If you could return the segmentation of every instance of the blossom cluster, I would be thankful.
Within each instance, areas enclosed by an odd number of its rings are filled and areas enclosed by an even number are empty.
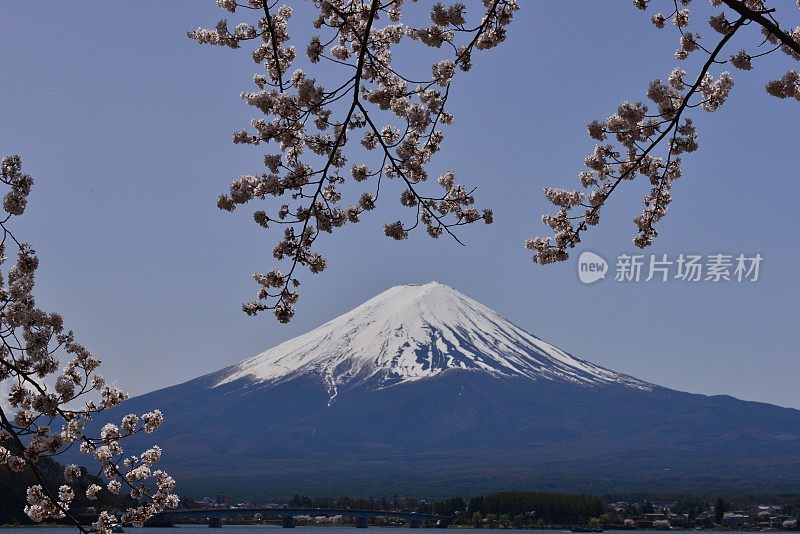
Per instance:
[[[234,143],[269,146],[273,151],[264,157],[265,171],[238,177],[218,200],[218,208],[229,211],[254,199],[281,198],[272,210],[255,210],[254,221],[263,228],[283,227],[282,237],[273,250],[274,259],[288,262],[288,270],[273,269],[253,276],[259,287],[257,299],[243,306],[250,316],[270,309],[281,323],[291,320],[298,297],[296,267],[300,265],[317,274],[326,268],[326,259],[312,248],[319,235],[361,220],[365,213],[375,209],[381,192],[388,188],[387,180],[397,184],[400,204],[414,211],[412,222],[393,221],[384,225],[385,236],[398,240],[406,239],[411,230],[422,224],[430,236],[453,235],[452,228],[479,221],[492,223],[493,212],[476,208],[472,190],[458,183],[452,171],[438,176],[438,193],[426,192],[422,184],[428,180],[432,156],[440,150],[444,137],[442,127],[455,119],[445,107],[457,72],[471,69],[473,51],[494,48],[505,40],[506,29],[518,7],[517,0],[482,0],[478,19],[470,24],[467,3],[435,3],[430,10],[430,25],[421,26],[404,23],[404,0],[319,0],[305,51],[307,69],[292,67],[300,59],[288,33],[293,9],[286,5],[276,8],[261,0],[217,0],[220,8],[230,13],[258,13],[255,23],[241,22],[232,31],[226,19],[211,28],[199,28],[188,35],[198,43],[237,48],[252,41],[252,59],[264,69],[252,78],[256,89],[242,93],[243,101],[260,112],[247,129],[234,133]],[[399,72],[393,60],[396,49],[423,45],[438,55],[427,72]],[[341,72],[341,79],[322,83],[319,76],[333,77],[330,72]]]
[[[103,427],[98,438],[86,432],[86,423],[103,410],[119,406],[128,396],[96,373],[101,361],[76,340],[73,331],[65,331],[61,316],[38,308],[32,291],[39,262],[31,246],[17,240],[9,228],[11,217],[23,214],[33,182],[32,176],[23,173],[19,156],[2,158],[0,181],[10,188],[3,199],[6,217],[1,220],[0,267],[6,267],[5,276],[0,275],[0,381],[8,384],[8,395],[0,406],[0,467],[18,473],[28,468],[38,473],[38,460],[44,457],[57,455],[76,445],[99,464],[98,478],[106,481],[106,490],[118,494],[124,486],[139,505],[123,513],[123,520],[138,525],[165,508],[177,506],[177,497],[171,493],[176,482],[164,472],[150,470],[162,453],[156,446],[138,456],[125,456],[121,444],[122,439],[141,432],[152,433],[164,419],[158,410],[139,416],[131,414],[125,416],[120,427],[109,423]],[[51,518],[70,518],[81,530],[85,530],[69,513],[83,471],[76,464],[64,468],[64,483],[56,493],[41,484],[28,488],[26,512],[31,519],[38,522]],[[94,525],[95,530],[106,533],[116,521],[115,515],[108,514]],[[87,499],[95,500],[102,488],[94,483],[85,492]],[[7,267],[6,248],[10,246],[16,249],[16,262]],[[58,356],[59,352],[68,358],[63,367]]]
[[[672,184],[683,175],[680,155],[698,150],[698,136],[692,119],[685,114],[696,107],[711,113],[717,110],[727,101],[735,82],[730,72],[724,71],[715,77],[709,70],[717,65],[728,64],[739,70],[751,70],[755,59],[780,50],[795,60],[800,60],[800,26],[788,31],[776,22],[775,11],[762,0],[711,0],[711,8],[718,10],[708,18],[708,26],[720,36],[712,48],[704,46],[700,33],[687,31],[693,18],[690,9],[693,0],[665,1],[671,11],[652,14],[651,21],[656,28],[676,27],[680,44],[675,54],[675,60],[686,61],[692,56],[699,55],[697,73],[688,82],[686,69],[676,67],[665,80],[657,79],[649,84],[646,95],[651,104],[624,101],[607,120],[591,122],[588,126],[588,135],[598,143],[584,161],[588,170],[580,172],[579,179],[584,191],[546,188],[545,195],[557,209],[556,213],[544,215],[541,221],[552,229],[552,236],[531,238],[525,246],[534,252],[533,260],[541,265],[566,260],[570,250],[581,241],[581,234],[590,227],[599,223],[601,211],[607,200],[620,184],[642,176],[650,183],[650,191],[643,198],[644,209],[633,219],[638,231],[633,243],[641,248],[649,246],[658,235],[655,225],[665,216],[672,199]],[[775,97],[800,99],[800,73],[791,70],[780,78],[769,82],[765,90]],[[725,50],[733,35],[750,25],[756,25],[762,31],[752,49],[742,49],[725,59]],[[653,0],[633,0],[638,9],[647,10]],[[663,154],[659,155],[655,150],[663,146]]]

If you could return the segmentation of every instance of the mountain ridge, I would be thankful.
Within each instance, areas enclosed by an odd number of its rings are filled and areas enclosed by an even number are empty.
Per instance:
[[[440,283],[394,287],[320,327],[233,366],[131,399],[121,409],[95,421],[98,425],[127,413],[162,409],[166,419],[157,436],[135,436],[146,448],[154,437],[164,451],[163,466],[178,477],[186,491],[224,491],[251,496],[287,497],[293,493],[387,495],[397,492],[431,498],[517,488],[559,491],[794,491],[800,481],[800,411],[723,396],[708,396],[675,391],[609,370],[573,356],[528,333],[481,304]]]

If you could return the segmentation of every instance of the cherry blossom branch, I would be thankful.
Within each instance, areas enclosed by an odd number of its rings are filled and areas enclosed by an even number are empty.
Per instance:
[[[279,47],[276,36],[275,28],[268,4],[268,0],[262,0],[267,26],[269,30],[276,72],[281,73],[281,69],[279,55]],[[284,91],[283,78],[282,74],[278,76],[278,85],[281,93],[285,92]]]
[[[777,25],[766,17],[764,15],[768,13],[772,13],[776,11],[775,9],[766,9],[758,11],[749,8],[743,0],[722,0],[724,4],[735,11],[742,17],[752,21],[760,25],[771,35],[778,39],[782,44],[796,53],[800,55],[800,43],[790,35],[785,32]]]
[[[7,380],[15,382],[5,400],[15,413],[12,419],[6,414],[7,408],[0,408],[0,468],[8,467],[14,474],[30,468],[39,484],[28,487],[26,513],[34,521],[66,518],[84,532],[88,532],[70,512],[70,504],[75,497],[75,489],[69,484],[80,481],[82,471],[76,464],[64,467],[64,483],[59,487],[57,496],[51,489],[37,463],[40,458],[60,455],[77,442],[81,442],[81,451],[94,456],[108,480],[107,489],[115,494],[125,485],[139,505],[123,511],[123,520],[138,526],[165,508],[177,506],[178,498],[171,493],[175,481],[162,471],[151,471],[151,466],[160,459],[161,451],[156,445],[131,461],[126,460],[127,471],[118,468],[124,453],[119,441],[141,431],[150,433],[160,425],[163,417],[158,410],[142,415],[140,429],[138,416],[129,414],[122,418],[123,434],[116,425],[108,423],[101,429],[99,437],[90,437],[85,430],[85,423],[100,412],[120,405],[128,397],[124,392],[106,383],[104,378],[94,372],[101,362],[75,341],[73,332],[63,332],[63,321],[59,315],[36,308],[32,291],[39,262],[30,246],[17,240],[7,225],[11,215],[23,215],[33,182],[33,178],[22,172],[20,157],[3,157],[0,181],[10,187],[3,200],[3,208],[9,216],[0,221],[4,236],[0,245],[0,265],[6,261],[5,248],[7,240],[17,245],[17,262],[8,269],[6,281],[0,279],[0,382]],[[90,530],[108,533],[118,519],[104,510]],[[90,399],[81,410],[69,408],[70,403],[91,392],[98,392],[99,405]],[[86,497],[93,501],[102,487],[93,483],[86,491]],[[58,350],[72,357],[59,374]],[[3,443],[10,438],[15,452],[4,447]],[[52,389],[45,379],[55,374]],[[58,422],[62,425],[60,432],[55,426]]]
[[[22,457],[36,479],[41,489],[55,508],[59,511],[61,516],[64,517],[84,534],[89,534],[92,530],[87,529],[69,512],[69,508],[62,503],[50,490],[48,482],[43,476],[36,463],[24,457],[24,454]],[[0,407],[0,427],[8,429],[13,427],[6,415],[1,405]],[[26,447],[16,432],[10,432],[11,438],[20,451],[24,451]]]
[[[581,241],[581,234],[591,226],[598,224],[601,208],[624,180],[633,180],[638,173],[649,179],[652,189],[644,198],[644,209],[634,220],[639,232],[633,243],[640,247],[650,246],[658,233],[653,225],[663,218],[672,199],[671,183],[682,175],[680,153],[697,151],[697,136],[692,120],[684,118],[686,110],[699,107],[710,112],[716,111],[725,101],[733,85],[733,79],[728,72],[722,72],[715,82],[709,71],[712,66],[729,63],[740,70],[751,70],[753,60],[781,49],[796,60],[800,60],[800,27],[790,33],[783,32],[773,18],[774,9],[766,7],[762,1],[711,0],[714,7],[723,3],[739,13],[739,18],[731,24],[723,11],[709,18],[709,25],[722,36],[712,50],[700,45],[700,35],[684,30],[689,24],[689,10],[680,8],[677,0],[671,0],[671,12],[667,16],[657,13],[651,19],[656,27],[663,28],[670,19],[677,28],[680,38],[680,48],[675,54],[676,59],[685,60],[696,49],[708,55],[692,84],[684,83],[685,70],[676,69],[670,74],[668,86],[658,79],[651,83],[647,95],[658,107],[658,114],[648,114],[646,106],[641,103],[624,102],[615,114],[604,122],[594,121],[588,125],[590,137],[602,142],[613,134],[622,147],[619,151],[612,144],[601,144],[585,159],[590,171],[580,173],[583,188],[595,188],[587,194],[577,190],[545,188],[545,196],[559,209],[556,214],[543,216],[542,221],[554,231],[553,237],[538,237],[528,240],[525,245],[534,252],[534,261],[541,264],[563,261],[569,257],[568,251]],[[744,50],[722,60],[721,53],[734,35],[753,22],[761,26],[766,37],[763,42],[783,43],[757,55]],[[769,82],[766,87],[768,93],[781,98],[792,96],[800,101],[800,73],[790,70],[783,78]],[[654,150],[669,137],[666,159],[653,156]],[[651,2],[647,0],[633,0],[637,8],[645,10]],[[582,215],[571,215],[574,208],[586,209]],[[682,7],[688,6],[692,0],[681,0]]]
[[[404,185],[399,203],[415,210],[415,224],[404,225],[400,220],[383,226],[386,236],[405,240],[409,231],[423,224],[433,238],[445,232],[461,243],[450,228],[478,221],[492,222],[491,210],[475,210],[473,192],[456,183],[452,171],[438,178],[444,193],[432,196],[417,189],[428,179],[427,166],[444,138],[438,126],[450,124],[454,118],[445,109],[455,70],[469,71],[472,51],[492,48],[505,39],[505,29],[517,8],[516,0],[493,0],[484,2],[484,16],[472,29],[466,29],[466,4],[434,5],[431,10],[431,27],[414,27],[401,23],[403,1],[317,0],[318,15],[314,20],[314,28],[331,32],[329,36],[312,35],[305,50],[312,66],[322,61],[346,69],[347,77],[331,92],[300,68],[283,84],[281,74],[288,71],[294,56],[287,29],[292,10],[285,4],[259,23],[259,29],[243,21],[231,32],[225,19],[211,29],[200,28],[188,34],[196,42],[236,48],[249,41],[257,42],[253,58],[267,69],[267,77],[257,73],[253,80],[261,91],[242,94],[247,103],[259,109],[265,117],[251,120],[255,132],[241,131],[234,134],[234,142],[254,145],[275,143],[281,152],[265,156],[266,173],[241,176],[218,201],[219,208],[232,212],[238,205],[269,196],[290,198],[274,213],[255,211],[254,220],[265,229],[274,223],[285,227],[284,236],[272,252],[276,260],[290,262],[286,273],[276,269],[253,275],[259,287],[257,299],[242,306],[250,316],[270,309],[281,323],[291,320],[298,297],[297,266],[302,265],[314,274],[326,269],[326,259],[311,249],[322,232],[328,233],[345,224],[358,222],[364,213],[375,209],[382,177],[399,178]],[[432,63],[430,79],[398,71],[392,64],[392,48],[404,41],[415,41],[436,50],[446,44],[454,50],[454,58]],[[340,208],[346,176],[341,172],[358,147],[349,142],[354,130],[362,130],[361,149],[380,150],[378,169],[359,163],[351,166],[350,177],[356,182],[378,179],[374,192],[364,192],[354,204]],[[343,123],[330,120],[335,110],[349,94],[353,98],[342,108]],[[222,9],[234,13],[239,4],[232,0],[217,0]],[[399,124],[378,125],[378,115],[393,117]],[[263,0],[248,0],[247,5],[264,9]],[[279,91],[264,90],[266,85],[280,87]],[[377,21],[386,18],[390,23],[380,26]],[[464,46],[456,41],[463,37]]]
[[[322,191],[330,168],[338,151],[346,136],[347,128],[359,103],[359,97],[365,57],[368,49],[368,40],[375,14],[380,4],[380,0],[372,0],[370,15],[361,42],[361,50],[356,67],[356,72],[353,77],[353,100],[334,143],[324,167],[317,187],[311,199],[309,212],[303,223],[300,236],[305,236],[311,220],[311,215],[315,212],[317,200]],[[283,286],[277,302],[274,306],[275,314],[279,321],[288,322],[293,314],[293,305],[297,299],[296,292],[288,290],[295,270],[302,257],[304,248],[298,248],[292,259],[291,267],[283,282]],[[249,306],[245,304],[244,309],[248,315],[254,315],[259,310],[269,309],[269,307],[259,303]],[[307,249],[312,245],[315,238],[309,240]]]

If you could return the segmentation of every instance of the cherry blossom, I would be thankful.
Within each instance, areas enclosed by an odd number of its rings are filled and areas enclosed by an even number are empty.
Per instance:
[[[703,60],[689,82],[686,69],[674,68],[665,82],[660,79],[651,81],[645,93],[651,104],[623,102],[615,113],[605,120],[594,120],[588,126],[589,137],[599,142],[585,160],[587,170],[578,175],[585,192],[545,188],[545,196],[557,209],[556,213],[542,216],[542,222],[552,230],[552,236],[530,238],[524,245],[534,252],[533,261],[544,265],[568,259],[570,250],[579,244],[584,231],[599,223],[601,210],[613,192],[623,183],[641,176],[649,182],[650,189],[643,199],[643,210],[633,218],[637,233],[632,242],[642,248],[651,245],[658,234],[656,225],[666,214],[672,199],[673,183],[683,175],[681,155],[696,151],[699,147],[697,131],[688,113],[696,108],[715,113],[726,102],[734,86],[734,79],[728,70],[715,76],[711,70],[728,63],[736,69],[752,71],[756,59],[780,50],[796,61],[800,60],[800,26],[791,31],[777,21],[778,8],[769,7],[763,0],[711,0],[711,6],[720,10],[709,18],[708,25],[720,36],[712,46],[706,47],[700,33],[689,32],[691,0],[672,1],[634,0],[635,7],[644,11],[657,2],[673,10],[653,14],[650,21],[658,29],[664,29],[670,19],[678,31],[679,47],[675,54],[676,60],[685,61],[693,54],[703,54]],[[797,70],[790,70],[781,77],[767,83],[766,92],[774,97],[800,99],[800,75]],[[751,47],[723,56],[733,36],[740,33],[754,42]],[[753,37],[747,33],[749,26],[761,30]]]
[[[99,465],[96,475],[106,480],[108,490],[118,494],[124,487],[136,496],[137,506],[123,513],[122,520],[141,526],[148,518],[168,507],[177,506],[177,498],[172,494],[174,479],[159,471],[151,472],[151,467],[161,458],[161,450],[154,445],[139,457],[125,457],[121,444],[122,439],[141,432],[152,433],[163,421],[163,415],[157,409],[140,417],[130,414],[123,416],[121,426],[111,423],[104,424],[97,437],[85,433],[86,423],[99,413],[122,404],[128,395],[95,373],[101,361],[76,340],[73,331],[65,331],[62,316],[38,308],[32,292],[39,261],[32,247],[18,240],[10,229],[11,219],[24,213],[34,179],[23,171],[19,156],[2,157],[0,181],[8,187],[3,203],[6,214],[0,221],[3,236],[0,242],[0,266],[6,266],[0,281],[0,381],[9,385],[7,398],[0,405],[0,469],[7,468],[16,474],[28,467],[39,483],[28,488],[25,512],[34,522],[65,518],[82,531],[109,532],[118,519],[105,511],[89,530],[70,514],[70,504],[85,471],[76,464],[66,465],[63,474],[65,482],[54,494],[36,463],[40,458],[55,456],[74,446]],[[96,499],[101,487],[93,483],[84,493],[90,499]],[[6,254],[8,247],[15,251],[16,262],[9,266]]]
[[[248,315],[271,309],[281,323],[291,320],[298,297],[298,265],[316,274],[326,269],[327,260],[312,248],[319,236],[360,220],[377,206],[381,193],[396,189],[401,205],[412,211],[411,221],[390,221],[383,226],[386,237],[404,240],[420,225],[435,239],[446,233],[458,241],[453,228],[480,221],[489,224],[494,219],[490,210],[476,208],[473,189],[458,184],[452,171],[438,177],[438,192],[428,192],[429,164],[445,138],[442,128],[455,120],[445,106],[454,82],[472,67],[472,52],[496,47],[506,39],[506,30],[518,8],[517,0],[485,0],[473,3],[434,4],[430,9],[430,26],[416,26],[404,22],[404,0],[318,0],[313,3],[316,13],[310,35],[297,39],[297,48],[290,43],[291,8],[254,0],[243,3],[221,0],[217,3],[225,12],[249,14],[253,19],[231,32],[228,20],[221,20],[212,28],[200,28],[188,33],[196,42],[238,49],[246,45],[263,71],[254,75],[255,90],[242,93],[243,100],[259,112],[248,128],[232,135],[235,144],[263,145],[271,152],[265,156],[265,171],[239,176],[218,200],[218,208],[229,211],[254,200],[276,199],[273,208],[256,210],[253,219],[263,229],[282,228],[282,238],[272,250],[275,260],[288,262],[287,270],[274,269],[254,275],[258,288],[257,299],[242,306]],[[400,72],[393,63],[394,51],[417,45],[429,47],[433,58],[427,71]],[[298,49],[306,52],[307,69],[296,68]],[[350,182],[361,183],[361,189],[353,192]],[[329,74],[333,66],[341,77]]]

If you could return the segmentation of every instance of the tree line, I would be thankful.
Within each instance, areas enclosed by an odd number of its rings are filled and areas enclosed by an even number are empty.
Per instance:
[[[466,499],[459,497],[455,497],[431,502],[413,498],[398,498],[388,501],[384,498],[378,499],[360,499],[348,497],[324,497],[312,498],[295,494],[287,506],[295,508],[324,508],[378,510],[388,510],[440,515],[452,517],[456,524],[470,524],[477,526],[497,520],[510,521],[520,525],[547,524],[583,524],[603,514],[605,506],[598,497],[588,495],[523,491],[504,491]]]

